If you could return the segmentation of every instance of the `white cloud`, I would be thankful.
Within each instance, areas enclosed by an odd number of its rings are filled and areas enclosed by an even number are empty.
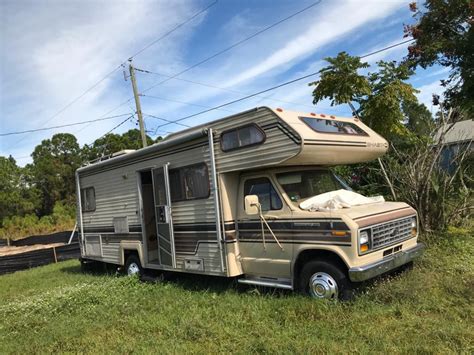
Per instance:
[[[380,19],[390,14],[401,7],[404,3],[392,1],[375,2],[373,1],[348,1],[348,2],[333,4],[324,14],[324,16],[320,16],[309,29],[288,41],[278,50],[256,65],[253,66],[227,82],[226,86],[233,86],[245,81],[253,78],[292,61],[296,58],[301,59],[312,54],[319,48],[338,39],[342,36],[373,20]]]
[[[60,108],[137,50],[202,7],[202,3],[190,1],[180,2],[144,1],[59,2],[52,0],[0,2],[0,26],[1,52],[7,54],[1,57],[1,132],[39,127]],[[311,56],[321,58],[317,51],[339,42],[346,50],[346,46],[341,39],[356,35],[365,27],[394,13],[405,3],[387,1],[377,2],[373,1],[322,2],[315,11],[309,11],[253,39],[208,63],[185,74],[185,78],[229,87],[240,92],[251,93],[278,83],[319,69],[322,63],[317,60],[308,65],[305,61]],[[209,29],[198,27],[205,16],[195,20],[135,59],[135,66],[154,71],[173,74],[288,14],[288,12],[262,15],[257,11],[245,9],[222,24],[211,29],[213,33],[209,37]],[[124,82],[121,72],[116,72],[92,92],[46,125],[55,125],[97,118],[131,96],[130,82]],[[19,144],[20,135],[0,140],[0,155],[27,156],[42,139],[51,137],[54,132],[67,131],[76,135],[81,144],[88,143],[121,122],[123,117],[110,121],[29,135]],[[174,80],[150,90],[149,94],[208,106],[212,106],[241,97],[241,94],[212,89]],[[271,105],[311,112],[311,89],[306,85],[309,80],[265,94],[266,98],[254,98],[225,108],[236,113],[255,105]],[[195,107],[143,97],[142,102],[143,112],[174,119],[200,111]],[[185,121],[190,125],[229,114],[216,111]],[[141,90],[158,81],[160,77],[138,74],[139,86]],[[117,114],[134,111],[132,102],[113,112]],[[331,112],[327,102],[323,102],[313,110],[319,112]],[[119,132],[135,127],[130,123],[126,123],[115,132]],[[152,128],[159,124],[157,120],[147,119],[148,128]],[[221,19],[222,13],[217,11],[220,1],[211,14]],[[181,127],[169,125],[164,130],[175,130]],[[290,103],[279,103],[273,99],[281,99]],[[303,69],[293,70],[303,63]]]
[[[52,0],[39,2],[2,2],[0,24],[1,53],[1,77],[0,88],[2,95],[0,110],[2,132],[56,125],[96,118],[130,96],[130,83],[124,81],[120,70],[110,77],[59,116],[49,119],[52,115],[133,53],[198,10],[198,6],[191,2],[138,2],[134,1],[62,2]],[[182,51],[203,16],[189,24],[137,57],[136,61],[145,65],[151,63],[171,72],[181,65]],[[0,155],[27,156],[40,140],[51,136],[52,132],[49,131],[21,136],[0,137]],[[93,137],[99,132],[105,132],[121,120],[120,119],[93,125]],[[78,137],[82,144],[90,141],[91,129],[79,132]],[[127,105],[114,113],[127,112],[131,109]],[[78,131],[80,127],[73,127],[70,132]]]

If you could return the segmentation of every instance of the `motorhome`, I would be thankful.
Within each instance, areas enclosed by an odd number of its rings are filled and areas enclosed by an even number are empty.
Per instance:
[[[418,224],[416,211],[407,204],[398,202],[380,202],[330,209],[310,209],[301,207],[309,199],[331,191],[349,190],[346,184],[331,172],[330,167],[374,160],[388,150],[388,142],[358,119],[259,107],[170,135],[160,142],[139,150],[126,152],[79,168],[76,173],[81,262],[85,265],[96,262],[119,265],[129,274],[142,273],[148,270],[191,273],[235,278],[241,283],[302,291],[316,298],[344,298],[355,283],[369,279],[409,263],[423,252],[423,244],[417,242]]]

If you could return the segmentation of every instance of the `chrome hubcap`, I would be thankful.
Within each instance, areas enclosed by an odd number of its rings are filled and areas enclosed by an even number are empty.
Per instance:
[[[129,276],[137,274],[141,271],[140,270],[139,266],[135,263],[132,263],[128,266],[127,273]]]
[[[309,283],[309,287],[310,295],[315,298],[328,299],[337,299],[338,293],[338,289],[336,281],[329,274],[322,272],[317,272],[311,277]]]

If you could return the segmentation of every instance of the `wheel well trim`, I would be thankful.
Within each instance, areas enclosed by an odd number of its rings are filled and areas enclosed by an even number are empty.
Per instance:
[[[297,265],[300,258],[303,253],[308,252],[315,252],[322,251],[331,253],[337,257],[345,266],[348,271],[350,267],[349,263],[346,257],[336,248],[332,246],[321,246],[315,247],[311,246],[307,246],[302,248],[298,250],[298,254],[293,260],[291,266],[292,273],[293,279],[294,284],[299,275],[297,275]]]
[[[125,266],[126,260],[125,255],[128,253],[133,252],[131,253],[136,252],[138,256],[142,268],[146,267],[145,266],[143,253],[142,246],[141,242],[137,241],[122,241],[120,244],[120,261],[121,265]]]

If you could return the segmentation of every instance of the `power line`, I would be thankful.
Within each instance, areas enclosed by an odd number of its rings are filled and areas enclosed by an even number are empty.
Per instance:
[[[173,123],[179,122],[211,111],[248,99],[262,94],[271,91],[291,84],[297,82],[319,74],[319,72],[315,72],[291,80],[277,85],[260,91],[255,93],[251,94],[245,96],[217,106],[204,110],[200,112],[183,117],[173,121]],[[409,39],[383,48],[359,57],[361,59],[371,56],[390,49],[407,43],[412,41],[415,39]],[[158,129],[171,123],[166,123],[156,127],[154,134],[157,134]]]
[[[302,9],[278,21],[262,29],[243,39],[238,41],[233,44],[194,64],[164,80],[163,80],[152,85],[146,89],[142,91],[142,93],[146,92],[186,72],[211,60],[220,55],[229,51],[234,48],[251,39],[271,29],[292,18],[310,9],[319,4],[323,0],[319,0]]]
[[[150,90],[155,87],[164,83],[198,66],[203,64],[220,55],[249,40],[294,17],[302,13],[319,4],[323,0],[319,0],[314,3],[268,26],[241,40],[203,60],[179,72],[164,80],[154,84],[141,92],[141,94]],[[134,98],[131,98],[123,102],[115,108],[107,112],[107,114],[112,112],[124,105]],[[213,6],[218,2],[216,0],[204,10],[197,14],[193,15],[192,19],[194,18],[204,11]],[[141,49],[138,53],[133,55],[135,56],[143,51]],[[177,25],[174,30],[182,26]],[[170,32],[166,35],[168,35],[172,32]],[[186,23],[190,21],[185,21]]]
[[[188,23],[206,11],[213,6],[217,4],[218,0],[216,0],[210,4],[206,7],[193,15],[170,30],[155,40],[151,42],[143,48],[141,49],[130,57],[131,58],[135,57],[136,56],[163,39],[183,26]]]
[[[145,116],[153,118],[160,120],[162,120],[169,123],[174,123],[173,121],[160,117],[159,117],[149,114],[144,113]],[[190,126],[186,124],[178,123],[176,123],[176,124],[180,125],[184,127],[190,128],[192,126]]]
[[[194,106],[204,108],[210,108],[210,106],[203,105],[192,103],[181,101],[173,99],[160,97],[149,95],[148,95],[143,94],[139,96],[160,100],[166,101],[183,104],[186,105]],[[228,110],[224,110],[224,111],[233,113],[233,111]]]
[[[154,40],[138,51],[129,58],[132,58],[140,54],[149,48],[165,38],[206,11],[213,6],[217,4],[218,0],[216,0],[202,10],[199,11],[193,15],[177,25],[172,29],[167,32],[158,38]],[[45,121],[42,125],[44,125],[51,121],[77,102],[95,88],[119,69],[120,69],[123,63],[123,62],[110,71],[98,81],[82,93],[77,97],[63,107],[53,115]],[[20,143],[24,138],[19,141],[15,142],[14,146],[8,147],[11,148]],[[111,112],[115,110],[109,111]]]
[[[116,129],[121,126],[130,119],[134,117],[134,114],[130,115],[126,118],[126,119],[122,121],[111,129],[98,138],[94,140],[94,141],[98,140],[107,135]],[[93,142],[89,143],[92,144]]]
[[[147,70],[135,68],[136,71],[145,73],[159,76],[163,76],[177,80],[194,84],[215,89],[231,93],[242,95],[248,95],[248,93],[214,85],[206,83],[196,81],[183,78],[173,77],[172,76]],[[312,108],[314,108],[314,106],[309,105],[302,103],[295,102],[273,98],[267,96],[260,98],[281,103]],[[202,105],[197,105],[185,102],[175,101],[170,99],[166,99],[144,94],[141,94],[141,96],[146,97],[150,97],[169,101],[174,102],[181,103],[189,105],[201,106]],[[333,109],[329,109],[329,111],[337,112],[338,110]],[[260,97],[259,95],[255,97]]]
[[[91,120],[72,123],[68,124],[53,126],[34,129],[29,130],[12,132],[4,133],[0,133],[0,136],[5,136],[16,135],[35,132],[67,127],[85,124],[95,122],[113,119],[115,118],[122,117],[126,115],[129,115],[129,113],[125,113],[127,114],[124,114],[95,119]]]

